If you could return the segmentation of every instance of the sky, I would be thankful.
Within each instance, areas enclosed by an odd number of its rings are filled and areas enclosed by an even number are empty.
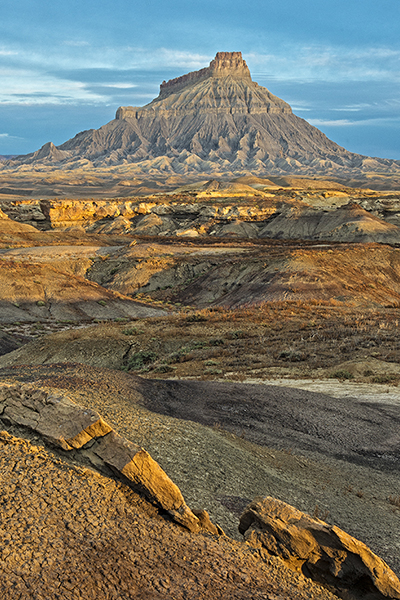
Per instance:
[[[32,153],[50,140],[57,146],[83,130],[98,128],[114,118],[116,109],[122,105],[143,106],[158,96],[160,82],[208,66],[217,51],[241,51],[250,69],[253,79],[290,104],[295,113],[320,129],[331,139],[351,151],[371,156],[400,159],[400,0],[286,0],[200,0],[65,0],[0,0],[0,155]]]

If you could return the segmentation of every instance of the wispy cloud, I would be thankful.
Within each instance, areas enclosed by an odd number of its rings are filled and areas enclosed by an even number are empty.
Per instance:
[[[371,80],[378,81],[400,79],[400,50],[384,47],[372,47],[362,48],[340,45],[336,46],[310,45],[300,46],[287,46],[276,53],[256,54],[249,54],[246,58],[255,73],[273,80],[322,81],[362,81]]]
[[[24,139],[18,136],[12,135],[11,135],[7,133],[0,133],[0,138],[5,139]]]
[[[28,50],[22,46],[17,49],[4,47],[0,49],[3,58],[0,70],[2,85],[0,89],[0,104],[40,104],[89,103],[115,103],[118,92],[139,88],[134,82],[123,80],[125,71],[148,72],[147,82],[151,80],[151,71],[164,71],[169,74],[174,69],[183,73],[203,67],[208,64],[212,57],[200,54],[165,48],[151,49],[130,46],[96,47],[83,40],[66,40],[51,53],[43,52],[39,47]],[[85,80],[85,75],[89,70],[98,72],[100,78],[96,81]],[[138,89],[138,96],[147,98],[155,95]],[[161,81],[157,79],[156,89]],[[112,73],[114,77],[106,79]]]
[[[88,89],[85,83],[54,77],[45,73],[38,71],[26,69],[2,69],[0,73],[2,78],[2,86],[0,90],[0,105],[15,104],[60,104],[65,103],[88,102],[94,103],[99,102],[105,102],[107,98]]]
[[[330,127],[345,127],[354,126],[377,125],[381,125],[391,123],[393,124],[398,123],[400,124],[400,116],[398,117],[386,117],[388,118],[382,117],[361,119],[357,120],[343,119],[319,119],[317,118],[308,120],[309,123],[317,127],[321,127],[325,126]]]
[[[377,103],[359,103],[357,104],[347,105],[340,107],[333,107],[330,109],[336,112],[358,112],[363,111],[367,109],[375,108],[378,106]]]
[[[308,122],[312,125],[317,126],[315,127],[330,126],[339,127],[356,125],[357,123],[356,121],[352,121],[348,119],[328,120],[330,119],[321,119],[315,118],[317,119],[309,119]]]
[[[102,87],[110,88],[125,89],[130,89],[138,87],[136,86],[138,85],[128,83],[124,83],[120,82],[122,83],[104,83],[98,84]]]
[[[0,91],[0,103],[15,104],[112,103],[116,103],[123,90],[136,89],[135,96],[149,98],[152,90],[156,90],[160,82],[158,73],[165,72],[165,79],[204,67],[211,61],[212,55],[164,47],[154,48],[124,44],[111,46],[95,44],[83,39],[66,39],[51,52],[38,45],[29,49],[22,45],[0,46],[2,85]],[[262,53],[245,53],[244,57],[249,65],[254,79],[262,85],[273,81],[311,83],[318,82],[393,81],[397,78],[400,83],[400,50],[382,46],[365,48],[308,44],[304,45],[285,45],[278,50]],[[296,111],[309,113],[315,109],[315,103],[308,104],[299,99],[286,98]],[[141,89],[123,73],[146,72],[146,89]],[[338,112],[361,112],[368,107],[361,104],[338,106],[336,97],[332,102]],[[84,76],[89,70],[99,72],[99,78],[91,81]],[[152,81],[152,73],[157,71],[157,80]],[[346,119],[338,119],[338,123],[345,123]]]

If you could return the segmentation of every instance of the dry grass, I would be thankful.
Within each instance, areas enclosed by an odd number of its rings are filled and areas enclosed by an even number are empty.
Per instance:
[[[46,356],[50,356],[52,344],[56,343],[59,353],[63,343],[71,349],[71,342],[84,343],[88,357],[76,357],[81,363],[95,360],[107,368],[110,359],[109,348],[121,347],[121,368],[157,377],[193,377],[207,379],[226,377],[232,380],[243,380],[247,378],[272,378],[276,376],[309,377],[332,374],[340,379],[351,378],[342,363],[359,360],[368,362],[368,358],[396,363],[400,363],[400,345],[398,341],[398,313],[397,309],[363,310],[339,307],[327,302],[311,303],[281,302],[234,310],[219,308],[190,311],[137,321],[107,322],[81,329],[73,329],[59,333],[54,337],[42,338],[41,345],[46,348]],[[399,379],[385,365],[385,372],[375,372],[372,362],[361,369],[360,374],[351,375],[356,380],[396,385]],[[37,329],[35,335],[41,334]]]

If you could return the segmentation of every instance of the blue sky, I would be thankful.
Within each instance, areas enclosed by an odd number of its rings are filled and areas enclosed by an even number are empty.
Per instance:
[[[400,0],[337,0],[333,3],[322,0],[230,0],[203,0],[196,2],[185,0],[69,0],[63,3],[45,0],[0,0],[0,154],[30,153],[49,141],[60,144],[84,129],[97,128],[111,120],[120,105],[144,105],[157,95],[161,81],[207,66],[217,51],[241,51],[249,66],[254,80],[291,104],[294,112],[319,128],[332,139],[349,150],[369,155],[400,159]]]

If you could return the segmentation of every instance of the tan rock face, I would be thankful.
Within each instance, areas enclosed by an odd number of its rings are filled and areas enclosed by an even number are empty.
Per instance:
[[[16,425],[22,425],[38,433],[51,443],[67,451],[81,450],[97,468],[107,466],[130,482],[133,488],[141,492],[147,499],[169,513],[173,519],[191,531],[198,531],[201,526],[199,520],[187,506],[179,489],[161,468],[143,448],[121,437],[94,411],[78,406],[65,396],[52,394],[29,385],[1,385],[0,390],[0,414],[4,420]]]
[[[386,563],[372,552],[366,545],[335,526],[331,526],[321,520],[314,518],[283,502],[267,496],[264,500],[254,502],[247,507],[240,520],[239,530],[250,545],[282,558],[288,566],[321,583],[336,590],[343,598],[373,600],[400,599],[400,581]]]

